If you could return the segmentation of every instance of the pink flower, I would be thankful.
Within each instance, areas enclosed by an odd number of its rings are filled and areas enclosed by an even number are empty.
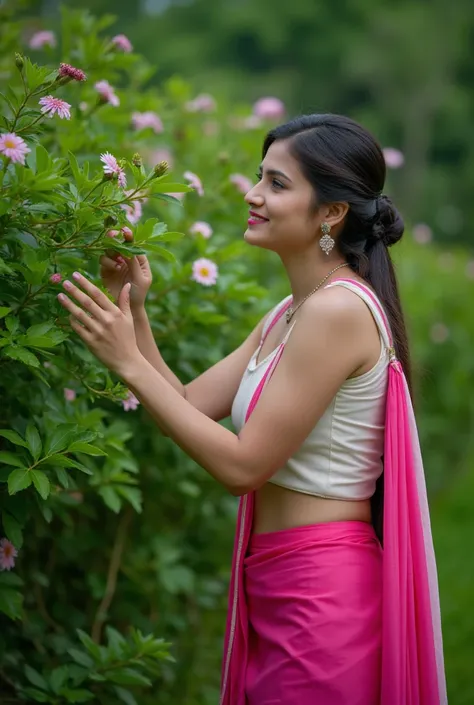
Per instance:
[[[413,237],[416,242],[423,245],[431,242],[432,238],[432,230],[428,225],[423,223],[419,223],[413,227]]]
[[[241,174],[232,174],[229,178],[230,182],[235,185],[240,192],[244,195],[250,191],[253,185],[250,179]]]
[[[17,557],[18,553],[17,549],[14,546],[7,538],[2,538],[0,541],[0,571],[10,570],[14,567],[15,563],[15,558]]]
[[[126,53],[130,53],[133,51],[133,47],[129,39],[123,34],[119,34],[115,36],[111,40],[115,47]]]
[[[258,100],[253,107],[253,114],[257,117],[263,120],[274,120],[281,119],[285,114],[285,107],[282,101],[275,97],[265,97]]]
[[[130,236],[128,237],[133,237],[133,233],[131,229],[127,226],[125,226],[121,228],[122,235],[123,234],[125,237]]]
[[[193,264],[193,268],[192,279],[198,283],[206,286],[210,286],[216,283],[218,276],[218,268],[216,264],[210,260],[205,258],[197,259]]]
[[[214,99],[211,95],[207,94],[200,94],[194,99],[186,103],[185,107],[188,112],[202,112],[206,113],[213,112],[216,108],[216,103]]]
[[[119,234],[119,230],[116,230],[112,229],[106,232],[106,237],[114,238]]]
[[[392,169],[397,169],[403,166],[405,159],[403,153],[399,150],[391,147],[387,147],[383,149],[383,153],[387,168]]]
[[[194,234],[198,234],[202,235],[205,239],[209,239],[213,233],[213,229],[207,222],[201,221],[196,221],[190,228],[190,233]]]
[[[431,338],[434,343],[441,344],[447,340],[449,336],[449,330],[445,324],[441,323],[435,323],[431,329]]]
[[[172,153],[169,149],[165,148],[161,148],[151,152],[147,157],[147,162],[153,166],[163,161],[167,162],[168,165],[171,169],[174,163],[174,159]]]
[[[70,111],[71,105],[63,100],[54,97],[50,95],[40,99],[39,103],[42,107],[41,112],[51,118],[52,118],[56,112],[61,119],[71,119]]]
[[[105,79],[95,83],[95,88],[99,94],[100,97],[103,102],[108,103],[115,107],[119,106],[120,101],[117,95],[115,94],[114,89]]]
[[[13,162],[19,163],[23,165],[25,164],[25,155],[31,151],[22,138],[13,133],[4,133],[0,135],[0,154],[2,154]]]
[[[72,389],[66,388],[65,387],[63,391],[64,393],[64,397],[66,401],[71,402],[75,400],[76,398],[76,392]]]
[[[106,152],[106,153],[101,154],[100,159],[104,164],[103,170],[105,175],[112,175],[116,174],[119,186],[125,189],[126,185],[126,177],[125,173],[123,169],[118,163],[116,158],[110,153]]]
[[[39,31],[32,35],[29,42],[29,47],[32,49],[41,49],[45,46],[54,47],[56,46],[56,40],[54,32],[46,30],[42,30],[44,31]]]
[[[164,130],[163,124],[160,118],[154,111],[150,111],[140,112],[136,111],[132,113],[132,122],[133,126],[136,130],[140,130],[148,128],[152,128],[156,134],[162,133]]]
[[[127,219],[130,223],[134,225],[138,222],[142,215],[142,204],[146,203],[147,199],[145,197],[140,199],[135,199],[129,204],[121,204],[121,208],[125,210]],[[129,196],[134,190],[130,190],[128,191],[124,191],[125,196]]]
[[[184,174],[184,178],[188,181],[191,187],[196,190],[196,191],[200,196],[204,196],[204,190],[200,178],[195,174],[187,170]]]
[[[86,80],[86,74],[80,69],[74,67],[66,63],[61,63],[58,73],[60,77],[68,77],[81,82]]]
[[[60,283],[62,279],[62,275],[59,273],[55,273],[50,276],[50,282],[54,284]]]
[[[125,411],[127,411],[132,410],[132,411],[136,410],[140,403],[133,393],[129,390],[128,393],[127,399],[126,399],[122,401],[122,405]]]

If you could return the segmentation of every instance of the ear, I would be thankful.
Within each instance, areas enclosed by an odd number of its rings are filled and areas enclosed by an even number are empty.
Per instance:
[[[326,214],[323,220],[326,222],[334,229],[342,223],[347,214],[349,210],[349,204],[346,202],[335,202],[326,205],[325,208]]]

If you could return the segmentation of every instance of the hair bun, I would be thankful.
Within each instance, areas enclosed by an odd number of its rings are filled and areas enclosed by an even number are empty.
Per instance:
[[[399,241],[403,235],[405,226],[401,215],[388,196],[383,194],[377,198],[377,211],[378,217],[373,226],[373,234],[375,239],[380,240],[388,247],[393,245]]]

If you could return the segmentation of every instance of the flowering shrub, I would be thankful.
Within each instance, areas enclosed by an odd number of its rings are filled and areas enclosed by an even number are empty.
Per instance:
[[[278,98],[263,98],[244,114],[234,115],[208,94],[197,95],[179,78],[170,79],[156,91],[145,87],[154,69],[138,56],[125,35],[108,36],[109,18],[94,19],[82,11],[63,12],[61,32],[46,28],[27,38],[22,25],[0,16],[2,94],[0,132],[0,608],[0,700],[53,703],[84,702],[170,705],[178,702],[205,705],[218,701],[219,668],[235,502],[172,443],[161,436],[132,393],[109,374],[72,335],[56,298],[62,282],[78,269],[98,283],[98,258],[110,249],[123,258],[148,253],[154,280],[146,305],[155,337],[166,362],[186,383],[237,346],[268,307],[287,293],[285,280],[266,255],[243,244],[246,217],[242,194],[252,185],[249,176],[257,170],[263,133],[287,112]],[[399,254],[399,270],[412,327],[417,365],[453,387],[466,385],[474,363],[463,341],[472,322],[466,292],[474,287],[474,269],[462,253],[443,259],[420,226]],[[421,428],[434,487],[443,487],[447,457],[453,468],[462,456],[449,427],[467,434],[473,419],[470,401],[446,393],[441,403],[429,376],[419,377]],[[48,67],[40,63],[48,51]]]

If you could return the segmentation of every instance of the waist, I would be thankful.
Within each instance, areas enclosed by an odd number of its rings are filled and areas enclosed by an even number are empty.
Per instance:
[[[268,482],[255,492],[255,504],[253,528],[253,533],[258,534],[296,528],[297,527],[335,522],[364,522],[370,525],[371,519],[371,509],[370,500],[342,500],[325,498],[306,494]]]
[[[316,547],[320,544],[326,546],[332,543],[336,545],[357,544],[380,546],[373,526],[363,521],[336,521],[317,524],[296,526],[292,528],[261,533],[251,535],[247,555],[249,556],[259,552],[279,548],[293,549],[310,545]]]

